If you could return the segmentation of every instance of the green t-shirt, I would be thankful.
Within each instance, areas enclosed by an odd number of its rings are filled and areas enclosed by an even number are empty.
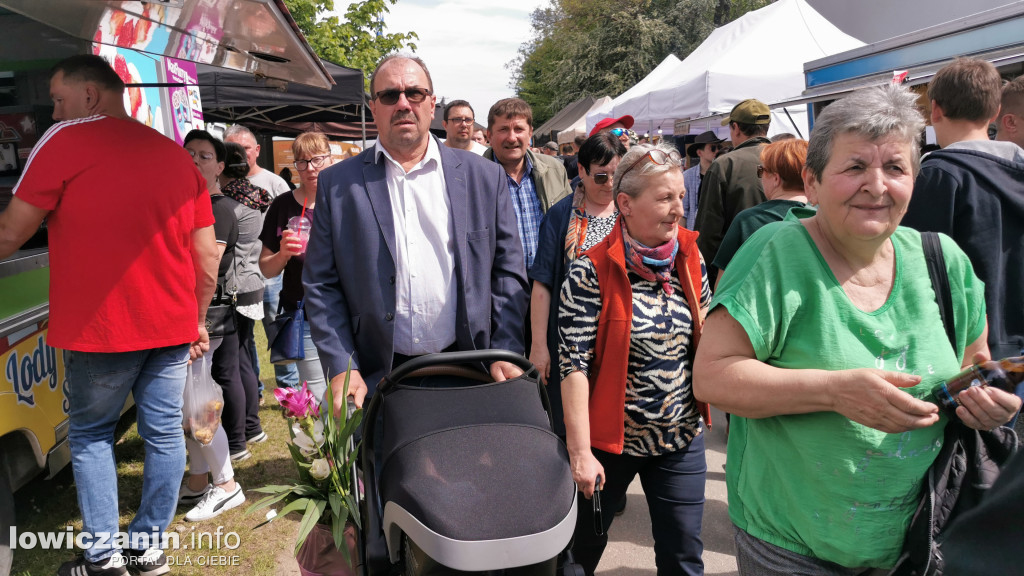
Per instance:
[[[895,255],[895,276],[890,296],[880,309],[867,313],[853,306],[803,226],[791,213],[784,221],[763,226],[738,250],[721,282],[711,308],[723,305],[745,330],[758,360],[779,368],[837,370],[867,367],[922,375],[922,384],[906,390],[917,398],[930,399],[930,391],[940,380],[959,372],[965,346],[980,337],[985,325],[984,288],[963,252],[947,236],[940,236],[952,289],[957,345],[953,352],[944,329],[926,267],[919,232],[899,227],[891,237]],[[930,428],[889,435],[853,422],[833,411],[754,419],[732,417],[728,449],[727,482],[731,521],[753,536],[799,554],[816,557],[848,567],[891,568],[900,554],[906,530],[918,502],[925,474],[941,447],[945,418]]]

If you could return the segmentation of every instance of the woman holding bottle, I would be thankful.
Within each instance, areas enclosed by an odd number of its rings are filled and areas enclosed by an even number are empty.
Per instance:
[[[898,226],[908,206],[919,167],[918,139],[925,124],[916,106],[917,96],[901,86],[864,89],[829,105],[814,123],[803,175],[807,197],[819,210],[805,219],[790,211],[784,221],[764,225],[740,247],[720,280],[693,368],[695,396],[733,414],[728,447],[727,485],[740,574],[777,575],[799,573],[849,575],[884,573],[895,565],[903,547],[905,531],[917,506],[926,474],[941,448],[946,422],[930,395],[939,382],[988,354],[984,290],[965,254],[948,238],[940,235],[950,287],[956,346],[947,338],[928,272],[919,232]],[[961,391],[956,416],[973,429],[991,429],[1010,420],[1022,400],[995,387]]]

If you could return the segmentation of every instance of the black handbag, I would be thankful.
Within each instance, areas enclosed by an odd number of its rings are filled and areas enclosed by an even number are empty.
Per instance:
[[[236,333],[236,326],[234,314],[234,307],[229,299],[225,299],[223,294],[222,287],[218,284],[215,296],[207,310],[205,326],[210,338],[222,337]]]
[[[299,300],[296,310],[288,312],[281,312],[279,307],[279,312],[275,319],[267,327],[268,346],[270,351],[270,359],[273,364],[282,365],[290,364],[296,361],[305,359],[304,348],[304,320],[303,302]]]

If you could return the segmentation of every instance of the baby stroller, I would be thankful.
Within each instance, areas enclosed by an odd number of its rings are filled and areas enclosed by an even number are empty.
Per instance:
[[[581,575],[568,550],[576,522],[576,490],[564,444],[552,433],[550,409],[545,391],[532,364],[525,358],[507,351],[487,350],[434,354],[416,358],[398,367],[380,382],[366,410],[361,456],[365,495],[361,528],[363,575],[372,576],[399,574],[406,576],[447,575],[473,573],[493,575]],[[526,371],[523,376],[496,384],[480,367],[499,360],[512,362]]]

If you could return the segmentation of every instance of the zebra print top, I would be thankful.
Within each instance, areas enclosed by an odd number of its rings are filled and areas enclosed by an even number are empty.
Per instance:
[[[666,295],[660,284],[629,273],[632,290],[633,310],[625,399],[623,455],[654,456],[673,452],[685,447],[701,432],[700,417],[692,391],[691,364],[688,355],[693,329],[692,316],[682,287],[676,274],[672,278],[673,295]],[[561,289],[559,315],[559,370],[563,381],[571,372],[579,370],[586,376],[594,356],[601,303],[597,274],[590,258],[584,255],[570,266],[567,278]],[[701,307],[710,304],[711,294],[703,258],[701,264]]]

